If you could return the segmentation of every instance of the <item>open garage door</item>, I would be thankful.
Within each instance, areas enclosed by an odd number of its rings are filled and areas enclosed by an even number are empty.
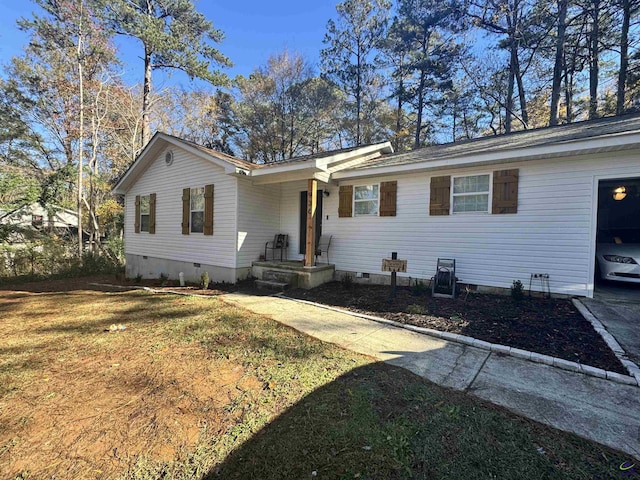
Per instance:
[[[610,180],[600,180],[598,190],[598,205],[596,247],[596,293],[629,295],[637,297],[640,303],[640,178],[622,178]]]

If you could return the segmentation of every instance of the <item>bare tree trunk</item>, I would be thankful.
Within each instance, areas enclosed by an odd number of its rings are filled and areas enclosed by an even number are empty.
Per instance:
[[[360,45],[358,45],[357,50],[357,56],[356,95],[356,146],[359,146],[361,142],[361,97],[362,93],[361,91],[362,69],[361,58]]]
[[[414,149],[420,148],[421,143],[421,139],[422,121],[424,97],[424,91],[425,74],[421,71],[420,75],[420,79],[418,91],[417,114],[416,123],[416,127],[414,141]]]
[[[145,68],[143,88],[142,124],[141,129],[142,148],[144,148],[150,139],[150,118],[149,114],[150,104],[150,98],[152,75],[152,70],[151,55],[147,46],[145,44],[145,53],[144,60]]]
[[[589,103],[589,119],[597,118],[598,98],[599,66],[599,14],[600,0],[593,0],[591,6],[592,27],[589,37],[589,90],[590,94]]]
[[[456,142],[456,131],[457,123],[458,117],[457,119],[458,108],[457,101],[455,101],[453,106],[452,117],[452,142]]]
[[[466,109],[463,109],[463,123],[466,139],[470,139],[471,137],[470,135]]]
[[[516,46],[514,60],[515,64],[514,73],[518,88],[519,100],[521,112],[521,122],[523,125],[524,129],[528,129],[529,124],[527,104],[523,80],[522,79],[522,74],[520,68],[519,60],[517,50]]]
[[[623,22],[621,31],[620,50],[620,65],[618,77],[617,93],[616,112],[617,115],[621,115],[625,110],[625,89],[627,81],[627,73],[629,61],[628,54],[629,41],[628,39],[631,13],[631,0],[622,0],[621,3],[623,11]]]
[[[399,150],[400,140],[400,134],[402,126],[402,116],[403,112],[402,107],[403,103],[404,83],[402,77],[400,80],[398,94],[397,113],[396,124],[396,128],[394,144],[394,148],[396,152]]]
[[[564,48],[566,28],[567,0],[557,0],[558,10],[557,33],[555,59],[552,86],[551,104],[549,125],[558,125],[560,92],[561,87],[564,53]]]
[[[84,93],[83,70],[83,52],[82,43],[83,33],[82,28],[83,0],[80,0],[80,10],[79,29],[77,50],[77,54],[79,85],[79,117],[78,150],[77,204],[78,226],[78,257],[81,261],[83,254],[83,229],[82,231],[83,196],[82,192],[83,188],[83,163],[84,121]]]
[[[510,133],[512,129],[512,116],[514,101],[514,86],[515,80],[514,63],[513,59],[514,55],[514,50],[512,46],[511,51],[509,69],[509,73],[508,82],[506,103],[505,122],[504,124],[506,133]]]

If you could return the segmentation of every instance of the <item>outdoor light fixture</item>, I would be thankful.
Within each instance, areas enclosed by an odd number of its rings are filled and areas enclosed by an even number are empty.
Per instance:
[[[613,191],[613,199],[617,201],[623,200],[627,195],[626,188],[623,186],[622,186],[615,188]]]
[[[328,197],[330,196],[330,192],[327,190],[323,190],[323,195],[324,197]]]

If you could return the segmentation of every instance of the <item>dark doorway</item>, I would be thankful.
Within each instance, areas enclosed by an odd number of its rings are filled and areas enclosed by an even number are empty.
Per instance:
[[[600,180],[598,186],[598,197],[595,276],[596,294],[600,290],[611,294],[615,291],[619,291],[624,294],[628,290],[637,296],[640,286],[640,224],[640,178],[617,178],[619,179]]]
[[[308,192],[303,190],[300,195],[300,241],[299,253],[304,255],[306,252],[306,240],[307,218],[307,210]],[[323,191],[318,189],[317,194],[316,223],[315,230],[316,236],[315,240],[317,245],[322,232],[323,199]]]

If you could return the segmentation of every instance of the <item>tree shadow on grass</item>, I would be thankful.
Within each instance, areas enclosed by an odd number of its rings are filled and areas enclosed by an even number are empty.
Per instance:
[[[461,393],[439,387],[405,370],[383,363],[375,363],[353,370],[309,394],[262,429],[202,478],[206,480],[255,478],[263,480],[316,478],[347,479],[477,479],[496,478],[528,480],[534,478],[556,479],[619,478],[618,466],[627,459],[619,453],[569,434],[550,429],[512,414],[503,409]]]

